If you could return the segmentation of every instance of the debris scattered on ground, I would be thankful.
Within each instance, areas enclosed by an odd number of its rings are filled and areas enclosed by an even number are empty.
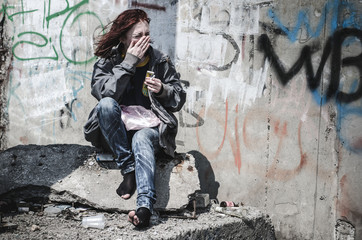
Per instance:
[[[239,239],[243,236],[248,236],[248,239],[275,239],[274,234],[274,230],[269,219],[257,209],[244,207],[242,211],[235,208],[222,208],[217,204],[213,204],[208,208],[194,212],[193,208],[179,212],[167,212],[160,213],[156,212],[151,218],[151,226],[143,230],[139,230],[127,221],[127,214],[125,213],[100,211],[86,206],[75,206],[64,204],[50,203],[42,204],[27,202],[22,202],[20,205],[28,207],[29,211],[20,211],[16,208],[2,215],[0,232],[1,231],[1,239],[130,239],[194,239],[207,236],[207,239]],[[99,227],[84,224],[84,219],[95,219],[100,223]],[[229,216],[231,212],[238,217]]]
[[[41,228],[37,225],[33,224],[31,227],[31,231],[34,232],[35,231],[39,231],[40,229]]]

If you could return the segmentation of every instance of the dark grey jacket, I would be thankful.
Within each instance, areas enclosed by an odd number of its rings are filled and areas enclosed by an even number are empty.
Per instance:
[[[176,71],[174,66],[167,55],[163,54],[159,51],[150,47],[149,51],[150,57],[150,70],[155,73],[155,77],[160,79],[163,84],[163,91],[158,95],[149,92],[152,110],[158,117],[161,121],[159,128],[160,137],[159,140],[160,146],[164,149],[165,153],[173,157],[176,148],[175,139],[177,132],[178,122],[173,113],[180,110],[184,104],[186,99],[186,93],[183,89],[180,82],[179,75]],[[106,59],[99,59],[94,65],[92,80],[91,84],[92,88],[91,93],[98,101],[105,97],[111,97],[120,103],[123,95],[134,75],[136,70],[136,66],[140,60],[135,56],[127,53],[124,60],[116,47],[112,52],[111,57]],[[84,127],[84,131],[85,139],[90,142],[96,147],[101,147],[101,133],[99,129],[96,106],[91,112],[87,121]]]

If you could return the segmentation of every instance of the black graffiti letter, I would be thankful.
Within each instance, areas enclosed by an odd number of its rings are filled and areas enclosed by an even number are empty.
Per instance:
[[[353,93],[349,93],[339,92],[337,95],[337,101],[348,103],[357,100],[362,97],[362,53],[357,56],[351,57],[347,57],[342,60],[342,66],[354,66],[358,68],[359,72],[359,85],[357,90]],[[335,33],[335,38],[334,38],[337,43],[337,45],[334,49],[332,57],[332,71],[334,68],[334,66],[341,64],[341,53],[342,45],[344,41],[347,37],[355,37],[359,39],[360,43],[362,43],[362,31],[357,29],[343,29]],[[332,74],[331,79],[331,84],[335,82],[337,85],[332,87],[337,89],[339,85],[339,81],[340,67],[339,71]],[[333,91],[333,89],[330,90]]]
[[[362,30],[345,28],[337,31],[330,37],[328,39],[324,48],[320,64],[315,75],[314,72],[311,59],[312,49],[310,46],[304,46],[299,57],[289,71],[286,71],[282,63],[272,47],[270,40],[266,34],[261,35],[258,40],[258,46],[260,50],[264,52],[265,56],[271,63],[277,74],[279,80],[284,87],[299,71],[305,64],[307,81],[310,89],[314,90],[319,87],[323,70],[329,56],[331,54],[331,77],[326,96],[327,101],[337,94],[337,101],[348,103],[357,100],[362,97],[362,80],[361,76],[362,70],[362,52],[360,55],[353,57],[347,57],[342,60],[341,58],[342,44],[347,37],[357,37],[362,43]],[[355,66],[358,68],[360,75],[360,79],[358,89],[353,93],[337,92],[339,87],[341,68],[343,66]]]
[[[305,63],[306,69],[306,73],[307,77],[308,85],[311,90],[315,90],[319,86],[322,73],[326,62],[331,51],[331,44],[329,39],[329,42],[326,46],[328,46],[324,50],[320,65],[319,66],[316,75],[314,75],[314,72],[311,59],[312,50],[310,46],[306,46],[303,48],[299,57],[289,71],[286,71],[282,63],[279,59],[272,46],[269,38],[265,33],[258,38],[258,45],[259,49],[263,51],[266,57],[270,62],[272,66],[275,70],[282,85],[285,86],[300,70]]]

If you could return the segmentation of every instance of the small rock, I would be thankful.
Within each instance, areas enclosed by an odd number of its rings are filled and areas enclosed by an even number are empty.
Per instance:
[[[55,216],[59,214],[60,212],[61,214],[61,209],[56,207],[50,206],[48,208],[47,206],[44,210],[44,213],[49,216]]]
[[[37,225],[33,224],[31,227],[31,231],[33,232],[41,230],[39,229],[41,228]]]
[[[71,208],[71,205],[57,205],[57,209],[58,208],[62,210],[69,209]]]
[[[29,212],[29,207],[18,207],[18,212]]]
[[[75,211],[80,212],[84,212],[88,210],[88,208],[84,208],[81,207],[77,208],[76,207]]]

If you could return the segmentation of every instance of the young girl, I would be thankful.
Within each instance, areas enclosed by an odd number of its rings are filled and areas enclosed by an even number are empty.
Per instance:
[[[173,157],[176,146],[175,141],[178,124],[177,120],[173,113],[180,110],[185,102],[186,94],[180,83],[179,75],[176,71],[168,56],[150,46],[149,18],[145,12],[139,9],[131,9],[123,12],[112,22],[110,30],[102,36],[96,44],[95,55],[101,58],[95,63],[92,79],[92,94],[99,102],[92,111],[84,128],[86,140],[90,141],[94,146],[113,153],[123,176],[123,181],[117,190],[117,194],[124,199],[129,199],[137,188],[137,209],[128,213],[129,221],[138,227],[147,227],[153,210],[153,205],[156,200],[156,195],[154,183],[155,163],[155,154],[161,151]],[[122,112],[120,105],[131,106],[138,105],[153,112],[162,122],[157,126],[143,128],[139,130],[127,131],[124,123],[121,118]],[[154,77],[145,77],[148,70],[154,72]]]

